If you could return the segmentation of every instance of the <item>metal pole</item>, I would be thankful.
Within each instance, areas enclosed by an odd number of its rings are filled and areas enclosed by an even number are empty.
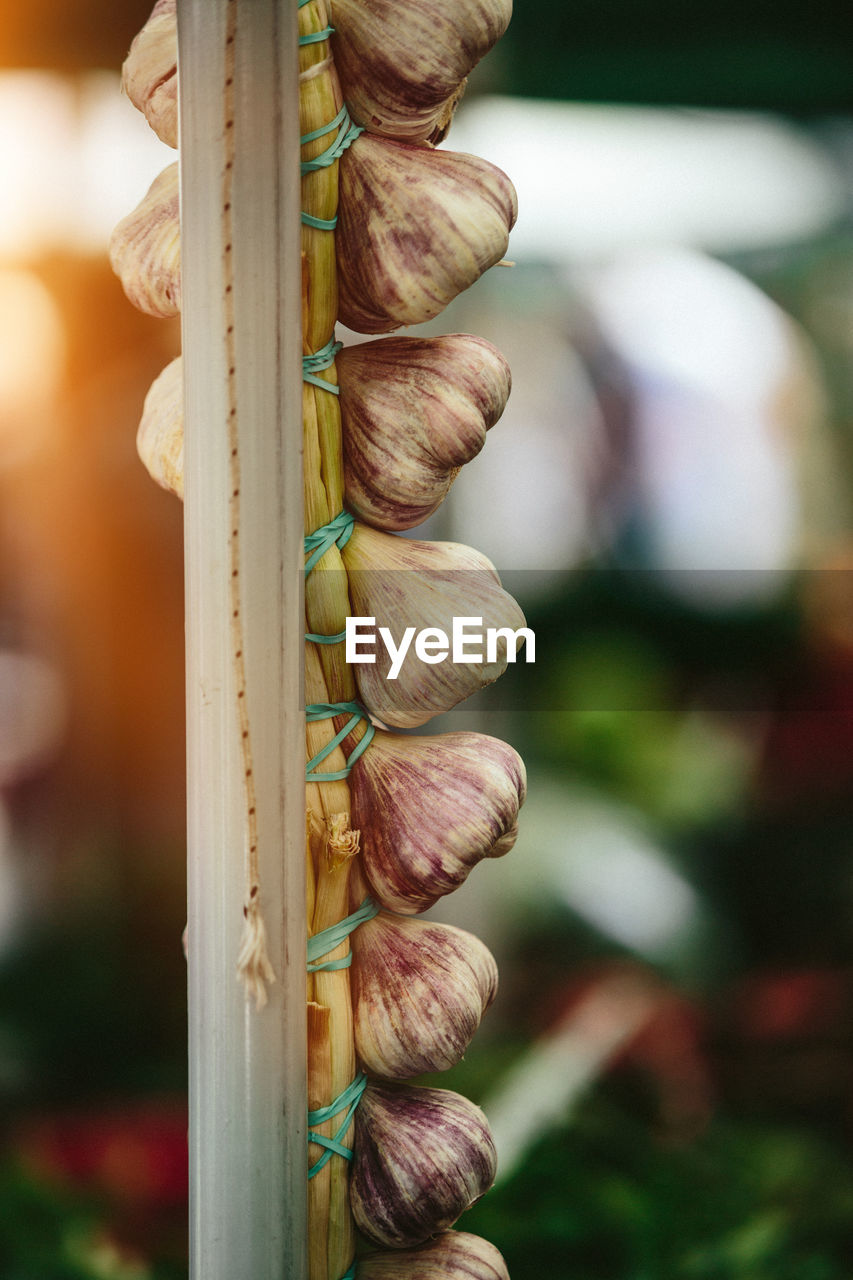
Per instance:
[[[297,21],[295,0],[179,0],[180,143],[185,411],[185,532],[187,628],[190,1270],[191,1280],[306,1280],[305,950],[301,378]],[[258,1011],[237,977],[249,844],[258,846],[254,880],[276,981],[267,987],[268,1004]]]

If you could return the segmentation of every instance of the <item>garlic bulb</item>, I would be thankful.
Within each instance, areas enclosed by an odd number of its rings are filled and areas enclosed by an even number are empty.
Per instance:
[[[332,21],[336,31],[332,43],[335,64],[352,117],[371,131],[397,138],[438,141],[445,134],[460,87],[471,70],[506,30],[512,11],[512,0],[332,0]]]
[[[358,1260],[357,1280],[509,1280],[509,1274],[501,1254],[491,1243],[470,1233],[447,1231],[415,1249],[374,1252],[362,1255]]]
[[[359,518],[385,529],[409,528],[427,517],[441,502],[460,467],[481,449],[487,431],[501,414],[509,392],[510,374],[503,357],[487,340],[470,335],[458,334],[426,339],[392,337],[345,348],[337,355],[347,505]],[[151,385],[137,439],[139,454],[154,479],[180,497],[183,493],[183,416],[181,363],[179,358]]]
[[[425,910],[442,896],[455,890],[483,857],[500,857],[514,846],[518,827],[518,811],[526,796],[526,773],[522,759],[510,745],[490,736],[472,732],[417,736],[399,735],[377,730],[369,747],[357,760],[349,777],[353,825],[362,831],[362,866],[373,896],[386,908],[410,915]]]
[[[109,253],[112,267],[120,279],[127,297],[140,310],[156,317],[172,317],[179,314],[181,302],[178,167],[177,161],[165,169],[154,181],[142,202],[115,227],[110,240]]]
[[[162,141],[173,147],[178,145],[177,76],[177,37],[176,0],[157,0],[147,21],[133,41],[122,69],[122,85],[130,100],[145,116],[150,126]]]
[[[405,1080],[423,1072],[446,1070],[461,1059],[497,989],[497,966],[488,948],[475,936],[453,926],[390,915],[385,911],[363,924],[352,934],[352,983],[356,1050],[367,1072],[389,1079]]]
[[[362,333],[382,333],[430,319],[504,256],[517,214],[516,191],[501,169],[477,157],[400,142],[364,133],[345,152],[340,163],[340,199],[336,240],[339,280],[339,317],[347,326]]]
[[[462,333],[432,338],[392,337],[344,348],[336,357],[343,428],[344,463],[347,505],[361,520],[383,529],[407,529],[426,519],[442,502],[459,468],[477,454],[485,442],[486,432],[502,414],[512,384],[507,363],[487,340]]]
[[[418,1087],[369,1084],[355,1115],[355,1154],[350,1184],[351,1206],[356,1225],[369,1239],[392,1248],[405,1248],[425,1242],[432,1235],[448,1227],[492,1186],[496,1167],[496,1152],[483,1111],[464,1097],[447,1090]]]
[[[160,485],[177,496],[183,499],[183,386],[181,357],[177,357],[154,380],[145,398],[143,413],[137,433],[137,451],[152,478]]]
[[[516,633],[526,625],[520,606],[502,587],[492,562],[471,548],[457,543],[420,541],[387,534],[357,523],[352,536],[342,550],[354,616],[375,618],[376,627],[387,629],[397,650],[406,634],[410,645],[416,633],[438,629],[451,638],[455,618],[480,618],[481,643],[467,643],[466,652],[480,657],[474,661],[454,662],[450,656],[437,663],[437,652],[427,662],[410,648],[396,666],[381,638],[376,640],[375,661],[352,666],[361,699],[369,711],[383,722],[394,727],[415,727],[442,713],[499,677],[506,669],[509,651],[514,655],[522,641]],[[496,636],[491,661],[485,638],[487,630],[506,630],[510,635]]]

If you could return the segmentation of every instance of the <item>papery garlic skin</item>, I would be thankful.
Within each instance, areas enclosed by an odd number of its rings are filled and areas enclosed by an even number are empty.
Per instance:
[[[341,554],[347,571],[353,617],[375,617],[377,626],[389,630],[397,646],[406,630],[440,629],[451,636],[454,617],[480,617],[483,636],[490,629],[507,629],[514,633],[526,627],[521,607],[501,586],[496,570],[488,559],[470,547],[450,542],[432,542],[396,537],[357,523]],[[360,698],[370,712],[384,723],[397,728],[415,727],[444,712],[502,675],[509,659],[506,638],[498,638],[494,661],[488,662],[484,638],[481,661],[454,663],[451,656],[436,664],[426,664],[410,649],[396,678],[390,681],[391,658],[378,640],[373,663],[352,664]],[[514,656],[522,641],[517,638],[510,647]]]
[[[177,149],[178,140],[177,67],[177,35],[176,0],[158,0],[147,21],[133,41],[122,69],[122,86],[131,101],[145,116],[150,126],[162,141]]]
[[[151,385],[145,399],[142,416],[137,433],[137,451],[150,476],[162,487],[182,499],[184,488],[183,393],[182,359],[178,356],[158,376]]]
[[[509,1280],[509,1275],[503,1258],[495,1246],[482,1238],[466,1232],[448,1231],[416,1249],[367,1253],[359,1258],[355,1280]]]
[[[425,1242],[431,1236],[447,1228],[493,1185],[496,1168],[496,1152],[484,1113],[469,1100],[451,1091],[420,1087],[369,1084],[355,1115],[355,1154],[350,1184],[352,1212],[358,1229],[376,1243],[394,1248],[405,1248]]]
[[[109,254],[112,268],[119,277],[127,297],[138,309],[153,316],[166,318],[178,316],[181,306],[181,261],[179,211],[178,166],[177,161],[164,170],[154,181],[145,197],[135,209],[117,224],[110,239]]]
[[[515,189],[501,169],[478,157],[399,142],[365,133],[358,137],[341,158],[338,224],[335,233],[339,280],[339,319],[351,329],[365,333],[386,333],[405,325],[421,323],[439,314],[448,303],[506,255],[509,232],[518,216]]]
[[[507,363],[491,342],[471,335],[455,334],[431,338],[390,337],[345,348],[336,357],[343,428],[344,465],[347,507],[363,521],[384,530],[408,529],[424,520],[441,504],[459,469],[482,449],[487,431],[501,416],[512,384]]]
[[[502,413],[512,383],[506,361],[491,343],[474,335],[457,334],[431,338],[390,337],[342,349],[336,358],[342,419],[346,505],[361,520],[386,530],[406,529],[425,519],[442,502],[460,467],[481,449],[489,429]],[[139,454],[154,479],[179,497],[183,495],[183,415],[181,363],[177,361],[159,376],[149,393],[138,437]]]
[[[357,760],[350,775],[353,824],[362,830],[362,866],[373,896],[384,908],[409,915],[424,911],[442,896],[457,889],[481,858],[502,856],[512,848],[518,832],[518,813],[526,795],[526,771],[520,756],[510,745],[490,736],[472,732],[414,736],[392,734],[378,729],[368,750]]]
[[[512,0],[332,0],[333,54],[345,98],[355,121],[373,132],[401,139],[438,141],[446,131],[454,102],[467,75],[505,31],[512,13]]]
[[[444,1070],[459,1062],[496,993],[498,977],[496,962],[488,949],[476,936],[453,926],[382,913],[361,925],[352,935],[352,964],[351,973],[356,1051],[366,1071],[386,1079],[405,1080],[423,1072]]]

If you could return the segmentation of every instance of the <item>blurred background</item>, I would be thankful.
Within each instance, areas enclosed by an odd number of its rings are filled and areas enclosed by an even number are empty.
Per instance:
[[[590,1277],[612,1280],[841,1280],[853,1255],[853,122],[853,51],[841,5],[721,0],[691,12],[672,0],[599,0],[568,5],[520,0],[508,36],[475,74],[447,145],[486,156],[510,173],[520,193],[511,270],[493,270],[427,331],[481,333],[508,356],[515,386],[505,415],[422,535],[469,541],[493,559],[537,632],[537,660],[432,728],[476,728],[511,740],[529,763],[529,794],[517,847],[504,861],[484,865],[432,914],[479,932],[499,958],[502,992],[462,1065],[433,1082],[470,1094],[487,1109],[501,1153],[498,1187],[459,1223],[497,1243],[515,1279]],[[0,41],[0,1275],[4,1280],[169,1279],[186,1274],[183,620],[181,506],[149,480],[135,454],[134,434],[147,385],[178,350],[178,325],[142,317],[126,302],[105,258],[109,231],[171,157],[119,92],[118,68],[149,4],[40,0],[1,12]]]

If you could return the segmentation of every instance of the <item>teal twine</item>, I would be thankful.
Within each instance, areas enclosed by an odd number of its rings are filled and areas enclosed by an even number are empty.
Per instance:
[[[343,343],[335,341],[334,335],[324,346],[314,353],[302,357],[303,380],[312,384],[335,395],[339,395],[339,387],[316,376],[316,374],[332,365],[338,352],[342,349]]]
[[[300,171],[302,176],[333,164],[364,130],[352,122],[346,104],[344,104],[330,122],[300,137],[300,145],[304,145],[337,130],[335,138],[324,151],[310,160],[300,162]]]
[[[324,1153],[308,1171],[308,1179],[313,1178],[336,1153],[352,1161],[353,1151],[342,1144],[341,1139],[349,1126],[367,1083],[366,1077],[362,1072],[328,1107],[308,1112],[308,1142],[325,1148]],[[320,957],[336,947],[360,924],[374,916],[380,908],[368,898],[355,913],[308,940],[308,972],[346,968],[351,962],[351,954],[341,960],[315,963]],[[331,125],[301,139],[303,143],[329,132],[340,124],[341,128],[333,144],[315,160],[303,163],[300,170],[304,174],[332,164],[363,130],[351,124],[344,106]],[[305,539],[305,552],[315,552],[306,564],[306,572],[310,572],[334,542],[341,548],[351,536],[354,520],[350,513],[342,512],[336,519]],[[352,718],[341,732],[306,765],[306,778],[365,716],[356,703],[312,704],[305,710],[309,722],[351,711]],[[321,351],[303,359],[303,379],[338,395],[338,388],[314,376],[312,371],[329,367],[341,345],[332,341]],[[315,780],[337,780],[347,775],[352,765],[368,744],[375,731],[368,720],[368,731],[351,754],[347,769],[332,775],[314,775]],[[334,1117],[345,1110],[343,1122],[332,1138],[313,1132],[310,1128]],[[317,229],[333,231],[338,219],[321,219],[302,212],[302,223]],[[333,28],[327,27],[324,31],[298,37],[301,45],[319,42],[332,34]],[[309,634],[305,638],[318,643],[334,643],[346,638],[344,632],[332,637]],[[354,1260],[341,1280],[355,1280],[357,1264]],[[298,0],[301,8],[311,0]]]
[[[306,765],[306,781],[318,782],[343,780],[348,776],[353,766],[370,743],[375,733],[375,729],[367,714],[357,702],[309,704],[306,708],[306,718],[309,723],[349,713],[351,717],[347,723]],[[313,772],[353,730],[361,719],[367,723],[366,732],[350,754],[345,769],[327,774]]]
[[[346,128],[346,123],[349,119],[348,111],[344,103],[333,119],[326,124],[315,129],[300,137],[300,145],[304,145],[328,134],[338,128]],[[306,166],[311,165],[317,168],[326,167],[333,162],[332,159],[323,164],[324,152],[310,161],[302,162],[302,176],[311,171]]]
[[[334,635],[324,635],[317,633],[306,633],[305,636],[306,641],[322,644],[329,644],[340,643],[344,641],[346,637],[346,629]]]
[[[379,912],[380,907],[368,896],[357,910],[341,921],[309,938],[307,952],[308,963],[307,968],[308,972],[339,970],[350,966],[352,959],[352,952],[340,959],[318,963],[320,957],[335,949],[339,945],[361,924],[371,919]]]
[[[334,27],[328,26],[321,31],[299,36],[298,41],[299,45],[302,46],[320,42],[328,38],[334,31]],[[299,0],[298,9],[303,7],[311,0]]]
[[[306,553],[314,551],[305,565],[305,573],[310,573],[325,553],[336,543],[341,549],[352,535],[355,519],[349,512],[342,511],[336,518],[304,539],[304,549]],[[346,637],[346,629],[334,635],[327,636],[316,633],[306,633],[305,640],[321,644],[331,644],[343,642]]]
[[[304,538],[304,552],[310,555],[304,566],[306,574],[310,573],[334,543],[341,549],[345,546],[352,534],[355,521],[354,516],[346,511],[341,511],[334,519]]]
[[[330,123],[300,137],[300,144],[303,145],[338,129],[336,136],[326,149],[313,159],[301,162],[300,171],[302,176],[329,166],[340,158],[344,152],[364,130],[351,121],[345,103]],[[331,219],[323,219],[302,211],[301,216],[302,223],[320,230],[334,230],[337,224],[337,213]]]
[[[337,1154],[348,1160],[353,1160],[353,1150],[343,1145],[341,1140],[351,1122],[367,1083],[367,1076],[360,1072],[350,1085],[327,1107],[308,1112],[308,1142],[325,1148],[323,1155],[309,1168],[307,1176],[310,1180],[320,1171],[331,1158],[332,1154]],[[341,1113],[345,1111],[344,1120],[333,1137],[328,1137],[314,1132],[310,1126],[321,1124]]]
[[[320,42],[327,39],[335,30],[332,26],[328,26],[319,31],[299,36],[298,40],[299,46],[304,46]]]
[[[301,213],[301,220],[303,224],[320,230],[334,230],[337,224],[337,215],[330,219],[323,219],[304,212]]]
[[[334,118],[328,124],[310,132],[300,138],[300,145],[304,145],[337,130],[336,136],[326,149],[313,159],[301,162],[300,171],[302,176],[333,164],[364,130],[352,122],[345,103]],[[322,230],[333,230],[337,224],[337,215],[330,219],[322,219],[304,212],[300,215],[304,224]]]
[[[351,120],[345,103],[333,120],[327,125],[310,132],[299,139],[302,146],[338,129],[335,139],[321,154],[309,161],[301,162],[301,176],[333,164],[363,131],[362,127],[355,125]],[[334,230],[337,224],[337,215],[329,219],[324,219],[302,212],[301,219],[303,224],[319,230]],[[321,31],[299,36],[299,44],[303,46],[319,42],[328,38],[334,31],[334,27],[328,26]],[[299,0],[300,9],[309,0]]]

